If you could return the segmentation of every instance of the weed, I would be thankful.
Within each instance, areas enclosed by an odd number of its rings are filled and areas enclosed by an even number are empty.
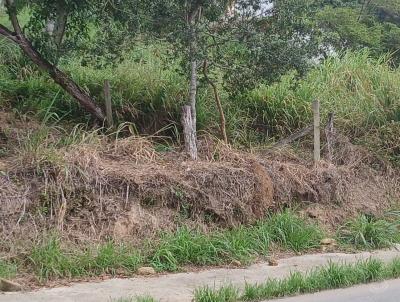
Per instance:
[[[209,288],[211,287],[206,287],[200,288],[195,290],[194,297],[194,301],[199,302],[233,302],[238,301],[239,297],[239,290],[235,287],[232,285],[228,285],[216,290]]]
[[[400,225],[398,221],[393,221],[386,219],[380,219],[372,216],[362,215],[347,222],[339,229],[338,236],[342,243],[354,245],[358,248],[363,249],[364,248],[371,249],[390,247],[392,244],[400,241],[399,233],[398,230]]]
[[[314,248],[318,246],[323,236],[321,229],[316,225],[307,221],[300,217],[290,210],[286,210],[281,213],[279,213],[270,217],[267,223],[272,241],[277,243],[284,248],[294,250],[292,251],[298,252]]]

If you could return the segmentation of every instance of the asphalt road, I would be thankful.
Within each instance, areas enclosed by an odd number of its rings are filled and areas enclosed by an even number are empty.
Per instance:
[[[350,288],[322,292],[315,294],[275,300],[277,302],[349,302],[400,302],[400,279],[387,281],[384,282],[358,286]]]

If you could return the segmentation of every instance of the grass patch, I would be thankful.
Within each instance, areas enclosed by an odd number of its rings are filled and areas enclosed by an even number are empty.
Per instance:
[[[17,271],[17,267],[15,264],[2,260],[0,260],[0,278],[4,278],[9,279],[7,278],[12,278],[16,275]]]
[[[263,221],[251,226],[242,226],[227,230],[223,230],[207,233],[182,227],[175,232],[162,234],[159,240],[149,245],[143,245],[140,250],[126,245],[110,242],[82,250],[69,246],[63,246],[58,236],[51,236],[34,246],[29,254],[27,261],[23,261],[24,266],[35,273],[41,281],[62,278],[73,278],[85,276],[97,276],[103,274],[121,274],[132,275],[141,265],[150,265],[159,271],[176,271],[185,265],[195,265],[199,266],[228,264],[234,261],[239,261],[245,265],[258,258],[267,256],[272,245],[278,246],[286,250],[291,250],[296,252],[305,251],[318,246],[323,233],[318,226],[298,216],[290,209],[283,212],[272,215]]]
[[[29,257],[30,266],[31,266],[40,280],[45,280],[57,278],[68,278],[86,276],[96,276],[105,273],[114,275],[121,272],[129,275],[136,271],[139,266],[142,262],[142,258],[138,251],[124,245],[111,242],[106,243],[95,248],[92,248],[85,251],[79,251],[75,250],[67,251],[61,247],[60,240],[54,236],[35,247],[34,247]]]
[[[362,215],[347,222],[339,229],[338,234],[339,239],[342,243],[354,246],[359,249],[376,249],[389,247],[396,243],[400,243],[400,236],[399,232],[400,224],[398,220],[390,219],[377,218],[365,215]]]
[[[319,247],[321,239],[326,236],[318,225],[297,215],[293,210],[286,210],[280,213],[273,214],[254,225],[244,226],[207,233],[182,227],[173,233],[163,233],[161,237],[150,244],[144,244],[140,249],[110,241],[97,246],[92,246],[83,250],[69,246],[63,246],[57,236],[49,237],[33,247],[27,259],[23,259],[20,266],[26,270],[35,272],[40,281],[62,278],[90,277],[105,274],[115,275],[120,274],[131,275],[135,273],[140,266],[150,265],[159,271],[178,271],[182,266],[189,265],[201,266],[229,264],[234,261],[238,261],[243,264],[248,264],[257,259],[267,256],[272,247],[295,252],[305,252]],[[399,239],[398,228],[398,215],[391,215],[395,218],[381,219],[373,219],[362,216],[345,224],[338,233],[340,242],[362,248],[378,248],[390,246]],[[15,266],[0,262],[0,275],[15,275]],[[286,285],[290,289],[299,276],[293,276],[293,280]],[[269,290],[273,292],[274,282]],[[338,271],[339,277],[342,272]]]
[[[237,260],[244,263],[248,263],[258,257],[267,255],[271,244],[275,244],[284,249],[299,252],[305,251],[319,246],[320,241],[324,234],[318,226],[298,216],[292,210],[285,210],[284,212],[272,215],[265,220],[253,226],[243,226],[233,229],[207,234],[182,228],[173,234],[165,234],[156,248],[150,262],[156,269],[174,271],[178,269],[180,265],[185,265],[189,264],[198,265],[208,265],[225,264]]]
[[[272,216],[267,223],[267,226],[270,231],[271,239],[285,249],[291,250],[297,252],[302,252],[319,246],[323,236],[323,232],[318,225],[309,222],[297,215],[292,210],[287,210]]]
[[[216,290],[212,290],[211,288],[207,287],[200,288],[195,290],[194,299],[194,301],[199,302],[209,302],[218,301],[231,302],[238,301],[238,300],[240,296],[239,291],[236,287],[232,285],[228,285],[228,286],[221,287],[220,289]]]
[[[352,286],[360,284],[373,282],[400,277],[400,259],[396,259],[387,265],[380,260],[370,259],[365,261],[361,261],[355,264],[340,264],[330,263],[325,267],[319,268],[305,274],[297,272],[292,273],[289,277],[280,280],[276,279],[270,279],[262,284],[246,284],[244,291],[241,294],[238,289],[230,285],[217,289],[213,289],[209,287],[205,287],[195,290],[194,302],[224,302],[247,301],[258,301],[315,292],[323,290],[334,289]],[[227,296],[223,293],[229,293]]]

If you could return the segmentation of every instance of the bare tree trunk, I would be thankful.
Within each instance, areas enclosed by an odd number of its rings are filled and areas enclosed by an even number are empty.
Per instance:
[[[191,106],[187,105],[183,107],[182,116],[182,123],[184,131],[184,135],[185,147],[186,151],[189,155],[192,160],[197,160],[198,156],[197,147],[196,141],[195,132],[193,129],[193,123],[192,119]]]
[[[225,116],[221,102],[218,92],[217,87],[213,81],[208,77],[207,70],[207,60],[204,61],[203,69],[203,73],[206,80],[211,86],[213,90],[214,96],[219,113],[220,117],[220,131],[223,139],[226,144],[228,144],[228,139],[226,131],[226,121]]]
[[[198,78],[197,69],[197,60],[193,58],[192,58],[190,63],[191,71],[190,80],[189,95],[189,99],[188,106],[189,104],[191,108],[192,122],[192,126],[194,133],[195,137],[196,136],[197,126],[196,128],[197,122],[196,106],[197,88],[197,82]]]
[[[69,94],[79,102],[83,108],[84,108],[102,123],[105,117],[102,111],[95,103],[90,96],[69,77],[55,66],[46,60],[39,52],[35,50],[31,43],[27,39],[23,33],[19,24],[15,7],[12,0],[6,0],[6,5],[9,17],[15,32],[12,32],[4,26],[0,24],[0,34],[17,44],[21,49],[32,61],[35,64],[41,69],[47,72],[51,78]]]
[[[196,18],[201,18],[201,7],[200,1],[195,3],[194,7],[188,7],[186,17],[187,27],[189,35],[188,39],[190,67],[190,73],[189,96],[187,105],[183,107],[182,124],[183,124],[186,150],[190,155],[193,160],[197,159],[197,119],[196,108],[197,86],[198,75],[197,72],[197,47],[196,24]],[[190,113],[190,121],[187,115]],[[191,123],[190,127],[187,123]]]

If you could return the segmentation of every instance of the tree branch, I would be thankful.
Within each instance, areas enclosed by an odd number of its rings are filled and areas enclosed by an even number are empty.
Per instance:
[[[16,33],[15,33],[11,31],[7,28],[4,25],[0,24],[0,35],[3,36],[8,39],[14,42],[18,42],[17,41]]]
[[[0,24],[0,34],[17,44],[24,53],[26,55],[30,58],[32,62],[36,64],[39,68],[48,73],[50,77],[70,95],[78,101],[82,107],[86,109],[94,117],[100,121],[104,121],[105,117],[101,109],[87,93],[66,74],[60,70],[53,64],[46,60],[32,45],[30,41],[26,38],[21,29],[18,19],[16,8],[13,0],[5,0],[8,15],[10,19],[15,32],[14,34],[4,26]]]

